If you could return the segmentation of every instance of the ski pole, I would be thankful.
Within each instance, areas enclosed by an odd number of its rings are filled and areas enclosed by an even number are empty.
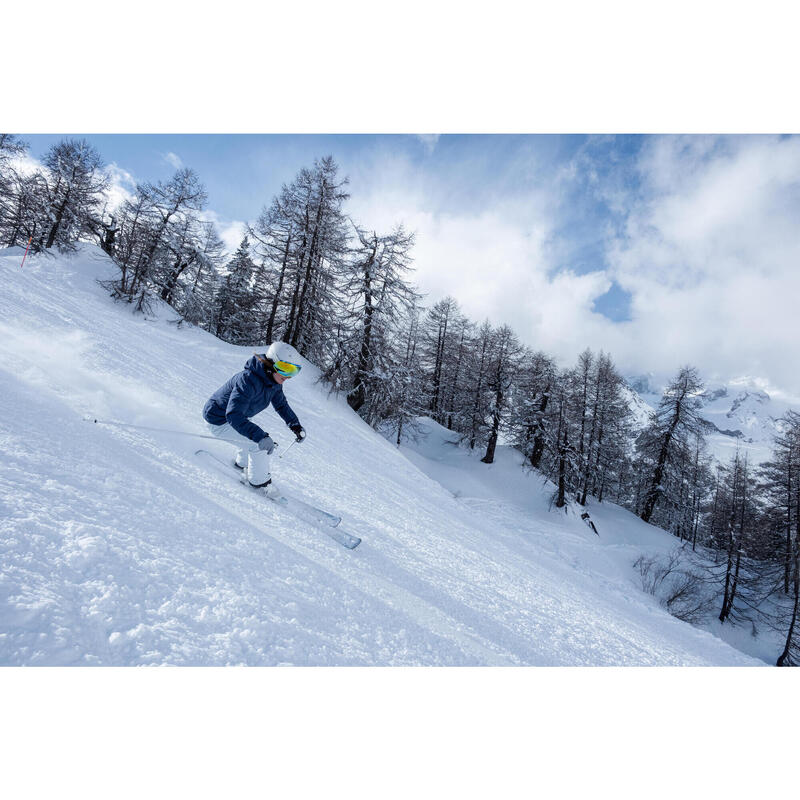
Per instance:
[[[30,238],[29,236],[29,241],[24,254],[23,259],[21,263],[21,270],[24,265],[24,262],[27,256],[32,240],[32,235]]]
[[[143,430],[162,433],[208,439],[219,442],[224,440],[214,436],[196,434],[188,432],[178,431],[137,425],[127,424],[110,421],[100,420],[87,416],[82,419],[88,422],[92,422],[96,424],[101,425],[123,428]]]
[[[286,453],[298,442],[298,439],[294,439],[290,445],[281,453],[279,454],[279,458],[283,458]]]

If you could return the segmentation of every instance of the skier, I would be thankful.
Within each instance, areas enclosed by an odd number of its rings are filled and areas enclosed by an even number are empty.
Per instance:
[[[305,440],[306,433],[284,396],[282,385],[301,370],[299,354],[292,346],[281,342],[273,342],[263,355],[256,354],[248,360],[243,371],[236,374],[214,393],[204,406],[203,415],[213,436],[240,446],[235,461],[235,466],[246,471],[248,482],[255,488],[263,488],[271,496],[279,495],[271,480],[269,457],[276,445],[269,434],[249,419],[271,404],[295,435],[298,442]]]

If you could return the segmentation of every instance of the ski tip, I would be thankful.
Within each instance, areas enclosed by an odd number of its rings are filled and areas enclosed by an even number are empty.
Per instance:
[[[362,540],[357,537],[348,537],[348,539],[340,542],[342,545],[348,549],[352,550],[356,548],[360,544]]]

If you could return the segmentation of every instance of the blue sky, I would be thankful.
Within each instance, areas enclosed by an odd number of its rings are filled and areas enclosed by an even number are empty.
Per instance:
[[[800,138],[783,136],[499,135],[113,135],[86,135],[128,190],[134,181],[166,180],[180,164],[195,169],[209,192],[208,208],[231,251],[239,242],[245,222],[253,220],[285,182],[318,157],[332,154],[350,183],[346,209],[360,225],[386,231],[400,221],[416,234],[414,279],[430,303],[452,294],[472,320],[511,324],[526,344],[552,353],[567,364],[586,346],[610,352],[626,375],[650,372],[663,381],[684,363],[697,364],[710,381],[742,380],[766,389],[800,395],[800,379],[785,357],[800,332],[789,298],[800,291],[795,266],[800,255]],[[36,159],[63,136],[23,136]]]

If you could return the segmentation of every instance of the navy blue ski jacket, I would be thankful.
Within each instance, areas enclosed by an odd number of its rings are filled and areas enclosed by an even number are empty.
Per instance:
[[[268,435],[257,425],[251,422],[250,418],[267,408],[270,403],[288,426],[299,425],[299,420],[289,405],[282,388],[267,371],[263,363],[255,355],[248,360],[243,371],[236,374],[214,393],[204,406],[203,413],[204,419],[212,425],[221,425],[227,422],[239,433],[255,442],[259,442]]]

